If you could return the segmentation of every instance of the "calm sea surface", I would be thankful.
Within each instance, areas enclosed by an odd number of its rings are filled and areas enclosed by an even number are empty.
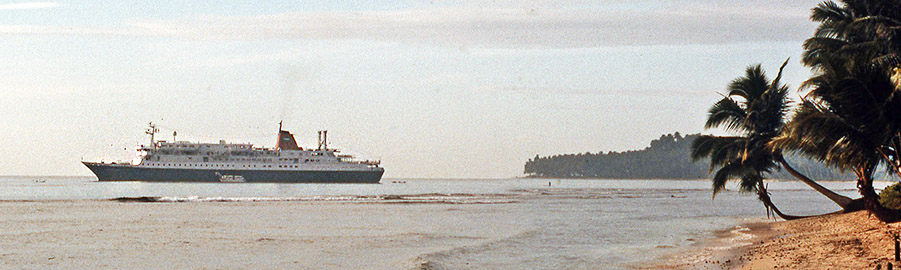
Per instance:
[[[757,221],[767,218],[764,209],[753,195],[729,190],[712,199],[709,181],[659,180],[591,180],[543,179],[464,180],[446,179],[383,179],[381,184],[225,184],[98,182],[92,177],[0,177],[0,201],[90,201],[147,196],[162,202],[193,204],[252,201],[261,203],[316,202],[313,207],[328,207],[333,204],[366,205],[368,211],[384,211],[387,216],[401,212],[427,211],[433,220],[453,220],[462,224],[449,224],[446,234],[464,237],[472,232],[452,228],[484,228],[492,237],[466,242],[446,250],[424,252],[410,259],[422,268],[445,269],[580,269],[639,268],[697,248],[720,232],[728,232],[749,221]],[[771,182],[769,186],[774,200],[784,212],[797,215],[826,213],[838,210],[833,204],[800,182]],[[825,182],[826,187],[857,198],[854,182]],[[411,268],[409,264],[384,266],[399,269]],[[493,224],[482,224],[491,219]],[[878,183],[882,187],[889,183]]]

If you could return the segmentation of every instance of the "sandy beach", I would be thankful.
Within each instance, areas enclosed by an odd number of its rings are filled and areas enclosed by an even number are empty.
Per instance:
[[[866,269],[875,269],[879,264],[883,270],[890,261],[897,270],[899,263],[894,261],[894,247],[893,238],[901,229],[901,223],[887,224],[878,220],[864,211],[854,213],[829,215],[790,221],[766,221],[749,224],[746,230],[738,236],[734,234],[720,239],[712,245],[721,247],[706,247],[687,256],[697,258],[686,263],[665,265],[659,268],[686,269]],[[733,246],[723,246],[731,241]]]

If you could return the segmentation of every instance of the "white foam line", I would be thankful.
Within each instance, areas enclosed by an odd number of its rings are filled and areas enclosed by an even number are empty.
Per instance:
[[[278,202],[283,201],[287,202],[294,201],[304,201],[351,202],[390,203],[439,203],[462,204],[493,204],[512,203],[517,201],[504,199],[498,200],[468,197],[419,197],[409,198],[402,196],[325,196],[299,197],[202,197],[198,196],[180,197],[175,197],[168,196],[164,197],[159,197],[155,202],[173,202],[177,203],[206,202]]]

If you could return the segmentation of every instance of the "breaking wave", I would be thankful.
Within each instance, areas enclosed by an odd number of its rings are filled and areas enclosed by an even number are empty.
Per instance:
[[[433,270],[456,269],[477,269],[477,265],[470,265],[468,256],[487,253],[494,250],[505,250],[522,246],[526,242],[532,237],[540,232],[536,230],[523,230],[507,236],[487,240],[471,245],[460,246],[440,251],[421,254],[411,260],[408,269],[423,270]]]
[[[659,268],[676,268],[680,269],[696,266],[726,258],[723,252],[751,245],[754,240],[757,236],[751,233],[751,229],[743,225],[733,227],[731,230],[718,232],[720,238],[707,241],[702,248],[693,251],[687,254],[681,254],[677,257],[672,258],[667,262],[662,263]]]

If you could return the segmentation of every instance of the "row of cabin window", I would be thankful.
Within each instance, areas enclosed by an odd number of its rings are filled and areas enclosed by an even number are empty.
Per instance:
[[[225,159],[221,158],[214,158],[211,160],[222,161],[257,161],[270,162],[273,160],[271,159],[257,159],[253,158],[249,159],[245,158],[229,158]],[[281,158],[278,160],[283,161],[293,161],[296,163],[300,162],[298,158]],[[324,154],[319,152],[315,152],[312,156],[321,156]],[[193,160],[193,157],[189,156],[187,160]],[[156,157],[158,162],[160,158],[161,157],[157,156]],[[205,159],[209,157],[204,157]]]
[[[236,165],[230,164],[176,164],[161,164],[159,165],[165,166],[186,167],[236,167]],[[260,167],[265,168],[271,168],[274,166],[272,165],[260,165]],[[258,166],[256,165],[245,165],[247,164],[241,166],[245,168],[248,167],[252,167],[254,168]]]
[[[163,148],[200,148],[200,146],[184,145],[164,145],[160,147]],[[249,147],[245,146],[239,146],[233,148],[243,149],[249,149]],[[212,146],[210,145],[201,145],[204,147],[209,148]],[[228,147],[231,148],[232,148],[232,147]]]
[[[179,164],[175,163],[177,164],[166,164],[165,166],[186,167],[236,167],[235,165],[229,164],[225,164],[221,165],[215,164],[209,165],[211,164],[193,164],[189,165]],[[297,168],[297,165],[278,165],[279,168]],[[247,167],[255,168],[258,166],[256,165],[241,165],[242,168],[249,168]],[[272,168],[272,165],[262,165],[259,167],[266,168]]]
[[[255,161],[270,162],[273,160],[271,159],[256,159],[238,158],[214,158],[211,160],[218,161]],[[191,159],[190,156],[189,159]]]
[[[271,162],[271,159],[249,159],[251,160],[238,158],[239,159],[220,159],[214,158],[213,161],[254,161]],[[298,158],[295,158],[291,159],[279,159],[279,161],[292,161],[295,163],[299,163],[299,159]],[[314,159],[305,159],[304,161],[305,163],[310,162],[319,162],[322,160]],[[156,161],[160,161],[160,156],[156,156]],[[192,160],[192,158],[188,156],[188,160]],[[209,162],[209,161],[205,159],[204,162]]]
[[[180,164],[164,164],[164,166],[188,167],[236,167],[235,165],[229,164],[221,164],[223,165],[215,164],[192,164],[188,165]],[[278,168],[298,168],[298,166],[296,165],[278,165]],[[251,167],[256,169],[257,165],[256,165],[242,165],[243,168]],[[272,165],[262,165],[259,167],[266,168],[271,168],[274,166]]]
[[[221,164],[223,165],[215,164],[164,164],[164,166],[187,167],[236,167],[236,165],[230,164]],[[278,168],[296,168],[299,166],[293,165],[278,165]],[[258,166],[256,165],[247,165],[245,164],[241,166],[244,168],[250,167],[255,168]],[[272,168],[273,165],[262,165],[259,167],[268,168]]]
[[[256,159],[236,158],[230,158],[226,159],[220,158],[214,158],[211,160],[216,161],[254,161],[271,162],[271,159]],[[160,161],[160,156],[156,156],[156,161]],[[209,162],[207,157],[204,157],[204,162]],[[188,156],[188,160],[193,160],[193,158]],[[297,162],[296,160],[295,163]]]
[[[193,146],[189,145],[166,145],[162,147],[168,147],[187,148],[200,148],[198,147]],[[245,146],[237,146],[239,147],[234,147],[232,148],[245,149],[249,149],[249,147]],[[212,146],[210,145],[203,145],[203,147],[209,148]]]

